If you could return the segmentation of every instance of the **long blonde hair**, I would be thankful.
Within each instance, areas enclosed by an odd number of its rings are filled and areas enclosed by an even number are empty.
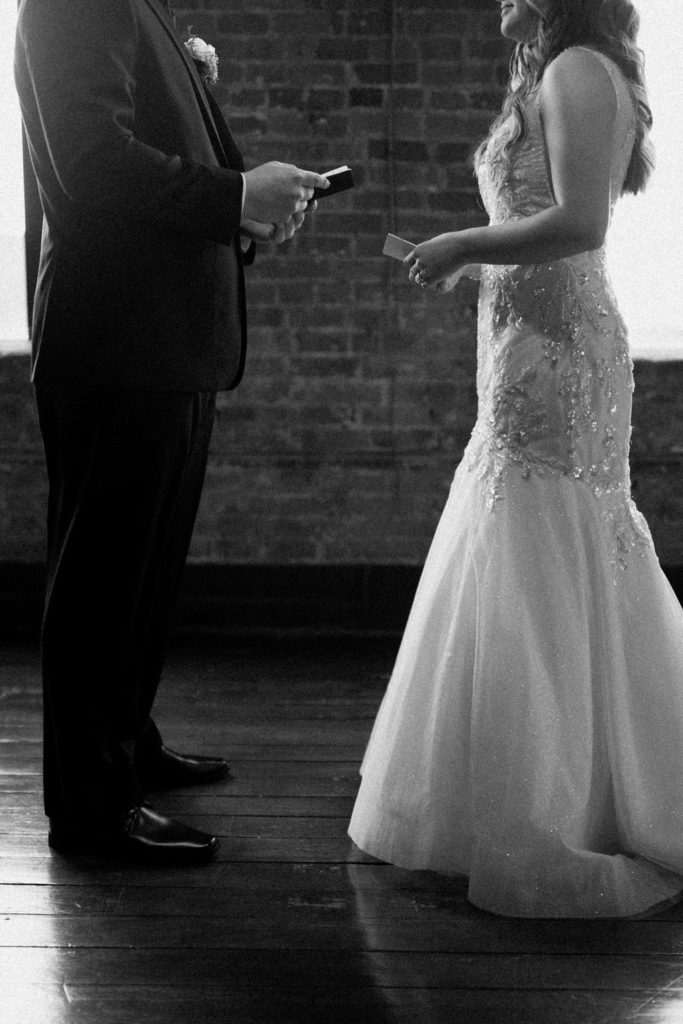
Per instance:
[[[644,189],[654,167],[654,151],[649,136],[653,119],[649,104],[644,71],[644,57],[637,45],[640,18],[631,0],[526,0],[529,7],[539,15],[537,38],[517,45],[510,61],[510,81],[501,112],[492,125],[489,137],[512,115],[513,129],[497,151],[490,155],[500,171],[505,171],[515,150],[523,141],[526,131],[525,102],[533,90],[538,86],[549,63],[568,47],[582,45],[598,50],[613,61],[623,73],[632,94],[636,116],[636,137],[622,192],[637,193]],[[488,138],[477,152],[476,159],[480,160],[488,145]]]

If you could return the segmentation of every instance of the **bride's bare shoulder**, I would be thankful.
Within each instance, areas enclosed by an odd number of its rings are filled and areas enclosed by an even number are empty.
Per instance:
[[[551,106],[554,102],[569,103],[573,106],[593,108],[600,107],[612,114],[616,108],[616,96],[613,82],[601,55],[594,50],[584,47],[575,46],[565,50],[550,62],[544,72],[541,89],[541,99]]]
[[[610,60],[594,49],[582,46],[573,46],[564,50],[547,65],[543,75],[544,84],[560,84],[566,81],[576,85],[584,82],[592,87],[609,89],[611,82],[611,77],[604,62]]]

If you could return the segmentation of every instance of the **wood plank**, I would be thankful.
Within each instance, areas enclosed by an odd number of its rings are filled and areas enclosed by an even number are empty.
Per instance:
[[[334,723],[352,724],[356,721],[366,722],[375,716],[378,696],[354,695],[349,699],[332,698],[325,700],[314,700],[304,695],[298,695],[296,689],[284,699],[281,693],[276,697],[271,690],[247,700],[236,698],[232,703],[228,694],[222,694],[216,704],[220,709],[220,718],[214,728],[215,733],[222,734],[223,727],[238,724],[258,724],[266,728],[272,725],[280,726],[284,722],[297,722],[324,723],[327,728]],[[199,734],[201,728],[193,723],[192,717],[186,722],[188,698],[183,698],[172,705],[168,700],[161,703],[159,721],[168,728],[172,728],[180,735]],[[180,729],[176,716],[178,712],[183,716]],[[204,724],[202,720],[201,735],[204,735]],[[214,707],[213,702],[207,701],[208,707]],[[202,692],[201,699],[206,697]]]
[[[677,996],[653,992],[634,995],[618,993],[546,992],[419,990],[407,986],[376,988],[368,980],[356,979],[341,991],[300,990],[270,991],[217,988],[190,991],[167,986],[68,986],[64,991],[57,986],[32,986],[27,994],[22,987],[12,1003],[0,986],[0,999],[13,1014],[7,1018],[26,1024],[93,1024],[185,1024],[192,1020],[207,1024],[326,1024],[503,1024],[612,1024],[675,1021]]]
[[[230,913],[220,917],[159,917],[152,915],[119,917],[112,914],[67,916],[6,915],[0,931],[0,946],[84,949],[93,948],[126,948],[133,943],[136,948],[270,950],[357,950],[360,925],[349,911],[345,916],[301,906],[298,911],[295,903],[279,910],[268,907],[265,903],[240,905],[237,900]],[[409,919],[392,921],[390,950],[406,951],[453,952],[452,922],[426,922],[421,930]],[[375,931],[375,921],[360,926]]]
[[[291,906],[340,915],[340,921],[352,909],[356,920],[381,922],[385,935],[382,941],[393,942],[390,931],[395,921],[409,920],[416,929],[445,922],[454,932],[455,950],[479,949],[506,951],[521,948],[548,950],[550,944],[558,951],[679,952],[682,941],[682,904],[645,920],[564,921],[560,930],[555,920],[495,919],[467,903],[467,880],[462,877],[447,878],[428,872],[406,872],[378,862],[338,865],[248,864],[212,875],[208,886],[202,870],[181,875],[184,885],[170,885],[165,875],[159,878],[142,868],[131,878],[129,868],[100,871],[96,886],[85,884],[83,872],[76,863],[71,876],[58,884],[0,885],[0,914],[106,913],[132,915],[144,914],[194,916],[232,913],[243,906],[255,906],[261,901],[272,911]]]
[[[283,762],[271,760],[253,761],[231,761],[230,778],[198,787],[193,787],[193,791],[205,795],[209,793],[261,797],[269,796],[292,797],[354,797],[360,781],[357,761]],[[0,776],[0,789],[4,787]],[[0,828],[4,827],[0,820]]]
[[[145,915],[190,917],[215,916],[233,916],[237,908],[265,906],[274,912],[293,906],[298,913],[307,908],[343,918],[352,910],[357,917],[362,915],[348,871],[334,866],[316,867],[315,871],[304,871],[290,865],[269,865],[247,865],[240,873],[224,873],[214,885],[206,886],[199,877],[195,886],[161,884],[154,886],[131,885],[122,877],[119,884],[88,885],[83,879],[68,885],[0,885],[0,914],[47,915],[108,914],[127,917]],[[426,915],[460,915],[459,927],[469,928],[483,916],[466,902],[464,884],[455,884],[450,892],[416,889],[410,892],[390,892],[383,885],[371,886],[377,890],[363,899],[362,919],[410,919],[417,922]],[[523,921],[515,931],[525,935],[536,931]],[[638,934],[645,934],[650,925],[644,922],[633,922]]]
[[[291,717],[298,712],[313,715],[328,712],[332,718],[337,717],[345,708],[363,717],[382,697],[389,677],[387,673],[381,680],[370,684],[339,679],[307,681],[303,683],[296,680],[274,680],[266,684],[262,681],[253,684],[240,680],[201,680],[201,684],[185,680],[162,680],[155,708],[155,717],[167,725],[172,724],[179,707],[183,712],[182,729],[186,720],[196,728],[207,707],[220,709],[222,721],[232,715],[247,719],[260,715],[264,717]],[[34,686],[0,686],[0,703],[9,723],[31,724],[39,720],[42,709],[42,688],[38,679]],[[211,716],[206,715],[207,726]]]
[[[254,750],[264,749],[267,754],[268,747],[289,748],[287,759],[301,759],[309,748],[337,747],[345,750],[352,747],[354,758],[360,758],[370,735],[372,720],[347,724],[342,721],[328,725],[299,719],[295,722],[282,724],[274,728],[266,728],[263,722],[241,725],[228,723],[212,736],[208,727],[199,741],[184,734],[175,739],[166,731],[169,746],[182,752],[193,752],[227,757],[231,761],[235,759],[235,751],[246,747],[244,760],[254,760]],[[0,772],[9,773],[30,770],[39,771],[41,766],[39,749],[37,744],[35,748],[3,752],[0,762]]]
[[[358,743],[360,739],[367,740],[375,717],[375,707],[365,717],[356,716],[356,720],[308,718],[301,714],[268,719],[255,713],[248,715],[225,717],[225,721],[199,730],[191,728],[189,723],[187,729],[179,729],[177,722],[182,719],[183,712],[180,708],[172,728],[168,728],[160,721],[160,728],[169,746],[182,752],[191,751],[210,753],[228,750],[231,746],[270,743],[284,744],[289,743],[319,746],[329,741],[336,743]],[[26,755],[35,753],[33,747],[40,744],[32,742],[26,749]],[[3,756],[12,752],[3,750]]]
[[[362,758],[367,740],[366,736],[359,740],[340,740],[336,742],[304,743],[293,744],[280,742],[275,735],[269,742],[268,736],[261,735],[259,739],[248,743],[229,743],[221,742],[210,745],[206,742],[176,744],[192,752],[225,756],[233,764],[257,761],[317,762],[346,761],[358,765]],[[29,775],[41,782],[41,754],[36,749],[28,757],[24,755],[16,759],[13,773],[3,763],[3,758],[0,754],[0,790],[6,789],[9,784],[18,784],[17,779]]]
[[[93,858],[67,858],[52,854],[45,844],[35,847],[34,856],[17,856],[0,859],[0,885],[75,886],[80,885],[158,888],[170,888],[174,886],[194,888],[210,887],[217,890],[229,888],[246,889],[251,885],[262,886],[261,876],[271,873],[274,879],[273,886],[282,885],[291,886],[297,891],[296,885],[316,885],[318,880],[348,870],[347,861],[324,863],[293,861],[285,864],[269,861],[240,863],[238,871],[229,861],[216,860],[197,868],[165,867],[148,867]],[[360,863],[387,870],[397,870],[368,858]],[[438,885],[443,881],[437,876],[433,876]]]
[[[430,899],[442,899],[464,891],[462,877],[448,878],[429,872],[407,872],[368,858],[362,862],[314,863],[294,862],[283,864],[268,862],[241,863],[238,871],[231,863],[218,861],[196,868],[155,868],[101,861],[97,872],[93,873],[91,863],[83,864],[81,859],[70,860],[47,852],[40,859],[36,850],[35,867],[43,860],[52,861],[43,878],[35,878],[22,884],[49,887],[73,886],[153,888],[169,890],[175,886],[184,889],[208,888],[217,892],[234,890],[239,892],[283,890],[287,892],[313,894],[314,901],[323,893],[347,893],[350,883],[355,889],[375,887],[383,889],[383,898],[388,899],[390,890],[413,899],[415,892],[427,894]],[[3,872],[13,862],[0,861]],[[14,880],[3,879],[1,885],[15,885]],[[471,908],[476,915],[482,912]]]
[[[299,839],[263,837],[239,837],[224,840],[218,855],[218,861],[233,865],[247,862],[310,863],[368,863],[374,860],[353,847],[349,838],[315,838]],[[55,881],[68,860],[48,850],[46,838],[44,847],[20,837],[9,837],[3,839],[0,849],[0,883],[12,882],[17,884],[41,879]],[[72,859],[81,869],[92,873],[95,868],[99,872],[104,858],[84,857]],[[213,865],[204,865],[202,870],[208,873]]]
[[[132,943],[143,948],[295,950],[357,950],[360,934],[365,952],[412,952],[474,956],[494,955],[555,956],[589,955],[596,958],[617,955],[637,957],[636,973],[642,957],[683,956],[683,926],[679,924],[628,923],[617,937],[608,929],[574,930],[571,937],[561,943],[562,953],[558,951],[557,924],[544,922],[542,927],[532,927],[527,921],[499,932],[491,928],[489,922],[462,914],[456,925],[454,913],[428,907],[411,914],[400,908],[364,907],[361,915],[351,898],[314,903],[308,899],[293,896],[278,903],[266,896],[241,898],[235,894],[197,900],[198,912],[190,897],[205,894],[207,890],[194,890],[180,894],[176,908],[165,906],[167,913],[159,915],[156,903],[164,904],[164,900],[145,900],[140,907],[128,898],[123,905],[110,894],[101,898],[101,907],[91,914],[79,903],[77,915],[67,913],[65,901],[58,905],[61,912],[48,914],[5,913],[0,931],[0,947],[86,948],[125,948]]]
[[[207,785],[201,793],[194,787],[173,792],[166,792],[156,800],[157,804],[163,800],[164,812],[172,816],[191,815],[196,813],[270,816],[349,817],[354,803],[354,797],[310,797],[233,795],[226,793],[214,794]],[[29,811],[38,831],[44,831],[45,819],[43,810],[42,791],[20,792],[0,790],[0,832],[14,832],[21,817]]]
[[[106,978],[109,985],[135,986],[155,984],[197,989],[219,984],[227,988],[292,989],[346,989],[354,977],[369,979],[378,987],[407,987],[449,990],[610,991],[638,993],[666,990],[683,997],[683,956],[492,955],[427,952],[368,952],[321,949],[294,950],[222,949],[205,948],[190,956],[184,949],[140,948],[129,943],[126,948],[52,948],[48,956],[42,948],[0,948],[0,976],[11,976],[20,971],[40,984],[93,985]]]
[[[52,916],[90,914],[108,914],[127,917],[146,915],[197,918],[205,915],[231,917],[245,906],[254,909],[265,907],[275,912],[291,906],[338,914],[341,922],[353,905],[353,895],[348,885],[322,890],[311,885],[296,885],[297,878],[287,878],[284,870],[261,879],[262,884],[256,887],[251,876],[251,884],[241,874],[233,878],[233,884],[218,887],[167,885],[149,887],[126,884],[100,884],[91,887],[81,880],[71,885],[0,885],[0,912],[4,915],[33,915]],[[376,907],[375,912],[385,911],[387,916],[408,916],[398,901],[394,901],[389,907]],[[425,912],[434,910],[427,897]]]
[[[322,838],[345,836],[349,819],[345,816],[276,815],[209,813],[193,812],[192,821],[194,826],[217,835],[232,838],[241,837]],[[31,837],[44,835],[46,828],[45,814],[39,808],[7,810],[4,818],[2,835]]]
[[[0,701],[0,716],[2,723],[2,732],[0,732],[0,763],[3,756],[15,747],[20,749],[25,746],[29,748],[36,747],[42,747],[42,710],[38,709],[34,712],[29,713],[24,710],[11,712],[7,710]]]
[[[168,745],[175,750],[211,753],[227,750],[232,746],[263,745],[270,746],[274,744],[282,746],[293,742],[301,746],[320,746],[328,742],[343,744],[366,742],[375,718],[376,708],[374,703],[363,716],[356,714],[353,719],[340,717],[327,719],[295,713],[274,717],[256,713],[226,716],[224,722],[198,729],[187,722],[187,728],[181,729],[177,725],[183,716],[182,708],[178,710],[177,718],[169,724],[158,722]],[[39,753],[40,735],[35,735],[21,742],[4,743],[0,751],[0,757],[8,756],[14,751],[28,756]]]
[[[3,774],[0,770],[0,790],[7,798],[12,800],[14,805],[24,806],[39,803],[42,807],[42,796],[43,792],[42,775],[36,772],[28,772],[9,774]]]

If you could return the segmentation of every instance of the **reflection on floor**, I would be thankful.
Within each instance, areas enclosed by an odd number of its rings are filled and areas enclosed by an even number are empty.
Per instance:
[[[0,707],[0,1020],[9,1024],[329,1024],[445,1024],[683,1022],[683,914],[678,907],[649,920],[621,922],[513,921],[488,916],[466,903],[464,881],[401,871],[366,858],[347,840],[346,826],[357,786],[357,767],[396,652],[394,641],[281,637],[263,641],[187,641],[173,651],[158,704],[158,720],[171,747],[231,755],[233,769],[230,781],[151,798],[159,809],[223,836],[218,861],[198,869],[145,869],[87,858],[70,860],[50,853],[46,845],[40,781],[40,690],[36,651],[16,646],[3,650]]]

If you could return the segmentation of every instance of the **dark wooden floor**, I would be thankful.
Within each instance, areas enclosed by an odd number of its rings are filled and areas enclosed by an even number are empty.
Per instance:
[[[46,846],[40,787],[40,702],[36,652],[33,648],[4,647],[0,699],[0,1020],[5,1024],[258,1024],[347,1022],[433,1024],[608,1022],[683,1022],[683,914],[679,907],[645,921],[601,922],[506,921],[480,912],[466,902],[464,883],[425,873],[407,873],[372,861],[354,849],[345,832],[357,784],[357,767],[394,657],[393,641],[289,639],[250,641],[187,641],[173,651],[157,714],[170,746],[231,754],[234,772],[231,781],[156,798],[157,807],[224,837],[218,862],[198,869],[146,869],[52,855]]]

